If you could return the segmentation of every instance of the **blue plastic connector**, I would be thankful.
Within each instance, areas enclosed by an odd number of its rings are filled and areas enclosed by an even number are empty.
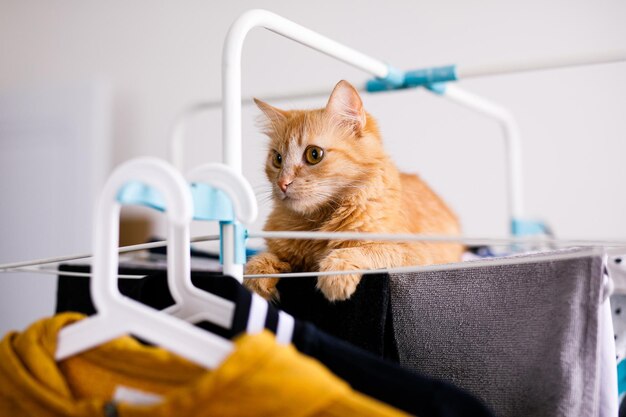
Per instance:
[[[247,247],[246,248],[246,257],[249,258],[258,254],[261,253],[261,250],[253,248]]]
[[[404,72],[394,67],[388,66],[388,72],[387,76],[383,78],[379,78],[379,80],[391,86],[397,87],[401,87],[404,83],[405,79],[405,75]]]
[[[618,395],[621,396],[625,393],[626,393],[626,360],[621,360],[617,366],[618,382]]]
[[[215,221],[220,221],[220,235],[222,235],[224,225],[234,224],[235,230],[235,263],[240,264],[245,264],[248,255],[253,255],[256,251],[246,249],[247,231],[243,226],[235,221],[234,209],[230,198],[222,191],[205,184],[195,183],[190,186],[194,208],[194,220]],[[149,207],[161,211],[166,211],[165,201],[160,193],[151,187],[139,182],[129,182],[118,192],[117,199],[120,204],[129,205],[139,205]],[[223,242],[223,238],[220,238],[220,261],[222,264]]]
[[[405,74],[405,88],[409,88],[430,85],[438,83],[453,81],[457,81],[456,66],[452,65],[451,66],[435,67],[431,68],[408,71]]]
[[[149,207],[163,212],[165,208],[165,201],[160,192],[140,182],[129,182],[120,189],[117,196],[117,201],[123,205],[139,205]]]
[[[379,92],[394,90],[399,88],[378,79],[371,79],[366,82],[365,90],[370,93],[374,93]]]
[[[191,191],[194,207],[194,220],[215,221],[234,221],[235,219],[232,203],[227,195],[222,191],[205,184],[191,184]],[[158,191],[140,182],[129,182],[118,193],[117,200],[122,204],[131,205],[140,205],[152,208],[161,211],[165,211],[165,201]]]
[[[511,229],[513,236],[529,236],[543,234],[547,233],[547,227],[543,222],[539,221],[518,219],[513,219],[511,222]]]
[[[191,184],[191,190],[194,206],[194,220],[217,221],[235,221],[234,209],[230,198],[222,190],[216,189],[206,184],[198,183]]]
[[[432,92],[439,95],[444,95],[446,90],[447,84],[446,82],[439,82],[437,83],[429,84],[425,85],[425,89],[426,88]]]
[[[377,78],[367,81],[366,86],[366,91],[371,92],[375,92],[391,90],[403,88],[404,82],[404,72],[394,67],[388,66],[388,73],[386,77],[382,78]]]
[[[440,83],[443,83],[458,80],[457,75],[456,66],[452,65],[450,66],[436,67],[409,71],[402,73],[402,83],[400,84],[388,81],[389,76],[384,79],[375,79],[369,80],[366,84],[366,91],[372,93],[399,89],[414,88],[424,86],[439,94],[443,94]],[[400,77],[394,75],[399,82]]]
[[[236,222],[232,221],[220,221],[220,263],[223,264],[223,241],[224,243],[223,234],[223,230],[224,226],[230,224],[234,225],[235,231],[235,263],[242,265],[246,263],[247,257],[246,243],[247,239],[247,230],[240,224]]]

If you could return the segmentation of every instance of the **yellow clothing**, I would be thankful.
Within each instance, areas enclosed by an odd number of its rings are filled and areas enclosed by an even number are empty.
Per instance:
[[[35,323],[22,333],[13,332],[6,335],[0,343],[0,417],[113,416],[126,417],[203,416],[400,416],[405,414],[389,406],[356,392],[316,361],[299,353],[291,346],[278,346],[270,332],[253,335],[244,335],[236,340],[233,352],[218,369],[208,371],[161,348],[142,345],[132,337],[123,337],[60,362],[54,360],[57,334],[62,327],[85,317],[75,313],[64,313]],[[112,402],[113,393],[121,386],[162,396],[158,403],[151,405],[133,405],[128,402]]]

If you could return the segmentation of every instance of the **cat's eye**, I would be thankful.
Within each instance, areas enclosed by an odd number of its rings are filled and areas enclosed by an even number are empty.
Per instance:
[[[280,168],[282,165],[282,163],[283,159],[281,154],[277,152],[274,152],[273,159],[273,164],[276,168]]]
[[[320,162],[323,158],[324,154],[324,150],[321,148],[317,146],[310,146],[306,148],[304,156],[305,156],[305,159],[309,164],[314,165]]]

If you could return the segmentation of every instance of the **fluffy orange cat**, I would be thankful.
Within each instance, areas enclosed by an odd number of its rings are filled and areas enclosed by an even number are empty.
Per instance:
[[[347,81],[340,81],[335,87],[325,108],[307,111],[285,111],[255,100],[267,118],[266,132],[270,140],[265,172],[272,186],[273,210],[266,221],[265,230],[402,233],[458,234],[460,229],[456,217],[441,199],[417,176],[400,173],[384,150],[376,121],[365,111],[357,91]],[[246,265],[246,274],[262,274],[298,271],[332,271],[422,265],[460,261],[462,246],[454,244],[354,241],[272,240],[267,241],[268,251],[253,257]],[[317,287],[329,301],[347,300],[355,291],[362,277],[357,274],[317,277]],[[267,299],[278,299],[277,278],[246,279],[245,286]]]

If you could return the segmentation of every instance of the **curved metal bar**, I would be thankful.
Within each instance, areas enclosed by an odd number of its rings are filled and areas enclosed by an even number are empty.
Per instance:
[[[241,110],[241,57],[244,40],[249,32],[256,27],[262,27],[363,70],[379,78],[388,78],[393,72],[388,65],[381,61],[368,56],[273,13],[264,10],[256,9],[245,12],[232,25],[227,35],[223,51],[222,76],[223,116],[223,162],[241,173],[241,151],[242,133]]]

